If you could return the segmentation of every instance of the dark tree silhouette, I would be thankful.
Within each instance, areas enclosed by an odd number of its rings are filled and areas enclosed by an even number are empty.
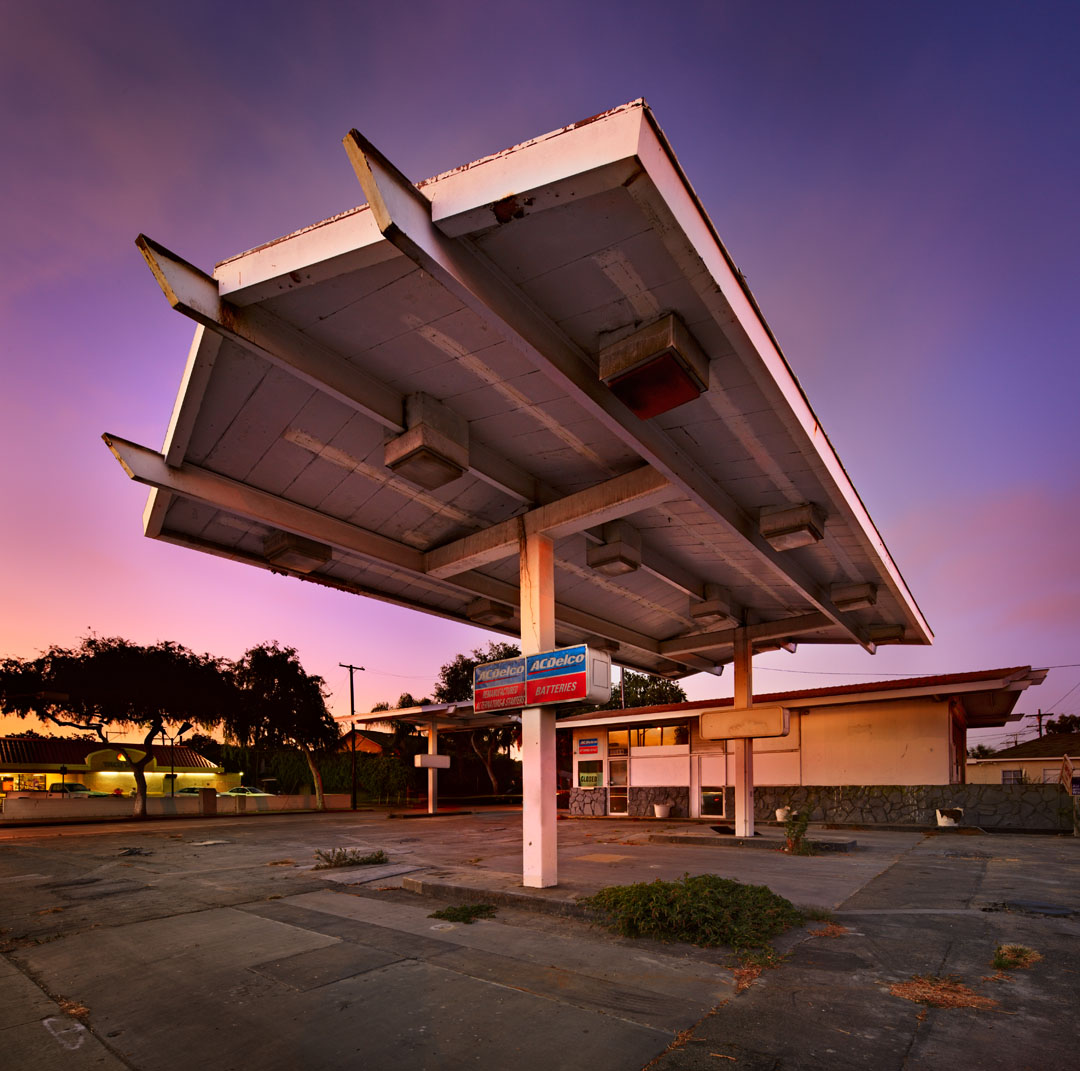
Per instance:
[[[140,646],[122,638],[88,636],[74,650],[54,646],[34,660],[8,659],[0,664],[0,711],[22,717],[33,715],[63,727],[95,732],[102,742],[116,749],[130,765],[136,784],[134,817],[146,817],[146,767],[152,756],[151,744],[168,726],[175,730],[182,722],[208,729],[220,723],[234,700],[231,679],[222,661],[208,654],[198,655],[175,642],[163,641],[151,646]],[[108,732],[136,730],[143,738],[141,747],[112,744]]]
[[[232,670],[240,699],[223,720],[226,733],[243,746],[294,747],[304,753],[315,787],[317,808],[322,811],[325,807],[322,780],[313,752],[331,747],[338,739],[338,726],[326,708],[323,678],[305,673],[294,647],[280,647],[276,641],[250,648]]]

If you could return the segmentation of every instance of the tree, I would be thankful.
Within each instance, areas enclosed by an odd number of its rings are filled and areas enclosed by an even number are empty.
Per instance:
[[[600,710],[671,704],[685,702],[687,697],[682,687],[674,682],[623,669],[622,674],[622,687],[613,687],[611,699],[605,705],[595,708]]]
[[[102,742],[116,748],[130,766],[136,783],[134,817],[146,817],[146,767],[152,757],[152,743],[168,726],[174,729],[182,723],[209,729],[219,724],[234,699],[230,677],[222,661],[207,654],[199,655],[172,641],[162,641],[152,646],[141,646],[121,638],[88,636],[74,650],[54,646],[34,660],[8,659],[0,664],[0,711],[22,717],[33,715],[62,727],[93,731]],[[135,729],[144,736],[140,747],[109,742],[108,732]]]
[[[332,746],[338,738],[338,726],[326,708],[323,677],[306,674],[293,647],[280,647],[276,641],[250,648],[232,670],[240,699],[224,719],[226,732],[239,743],[275,747],[295,747],[302,752],[307,762],[315,787],[317,810],[325,809],[322,779],[313,752]]]
[[[973,758],[985,758],[996,754],[993,748],[985,744],[981,744],[968,748],[967,753],[968,757]]]
[[[1080,716],[1076,715],[1059,715],[1046,722],[1045,730],[1047,734],[1059,734],[1080,732]]]
[[[474,649],[470,655],[459,654],[449,663],[441,667],[433,695],[437,703],[472,701],[473,676],[476,666],[483,663],[519,657],[520,649],[514,645],[502,642],[490,642],[487,649]],[[504,725],[495,727],[472,729],[468,735],[468,741],[473,751],[484,767],[492,787],[493,794],[498,794],[500,790],[494,766],[495,755],[521,741],[519,725]]]

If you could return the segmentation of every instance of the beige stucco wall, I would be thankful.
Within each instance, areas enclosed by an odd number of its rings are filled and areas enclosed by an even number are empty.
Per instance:
[[[806,785],[934,785],[950,784],[951,719],[947,699],[915,698],[911,699],[793,709],[789,736],[754,741],[754,781],[759,786]],[[719,787],[734,784],[734,767],[723,741],[702,741],[696,730],[696,719],[692,719],[690,748],[631,748],[630,784],[635,786],[669,784]],[[598,739],[597,753],[580,757],[604,760],[606,752],[607,726],[573,730],[575,763],[580,739]]]
[[[801,783],[805,785],[929,785],[950,783],[950,743],[951,721],[947,700],[927,698],[816,707],[802,718]]]
[[[947,701],[924,698],[792,709],[789,736],[754,741],[754,780],[756,785],[913,785],[950,783],[950,716]],[[707,750],[714,753],[701,759],[708,764],[711,777],[707,783],[715,783],[716,769],[715,751],[723,749],[722,742],[703,741],[693,733],[694,752]],[[732,784],[735,779],[729,756],[726,784]]]

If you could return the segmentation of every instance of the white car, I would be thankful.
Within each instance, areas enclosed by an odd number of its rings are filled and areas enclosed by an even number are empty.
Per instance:
[[[219,792],[217,796],[222,797],[251,796],[261,796],[268,797],[274,794],[250,787],[242,785],[232,788],[225,792]]]

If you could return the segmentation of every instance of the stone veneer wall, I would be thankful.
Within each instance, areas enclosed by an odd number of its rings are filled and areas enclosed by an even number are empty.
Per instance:
[[[936,826],[936,809],[963,808],[964,813],[958,824],[989,829],[1042,830],[1072,831],[1073,798],[1059,785],[1047,784],[1012,785],[976,784],[897,786],[755,786],[755,818],[774,819],[776,808],[791,806],[797,810],[810,806],[811,821],[864,824]],[[734,789],[726,789],[726,814],[734,815]]]
[[[629,816],[650,817],[654,816],[653,803],[671,804],[670,817],[689,817],[689,787],[657,786],[655,787],[629,787],[628,812]]]
[[[568,808],[571,815],[593,817],[606,815],[606,802],[607,792],[603,789],[586,789],[571,787],[569,791]]]

